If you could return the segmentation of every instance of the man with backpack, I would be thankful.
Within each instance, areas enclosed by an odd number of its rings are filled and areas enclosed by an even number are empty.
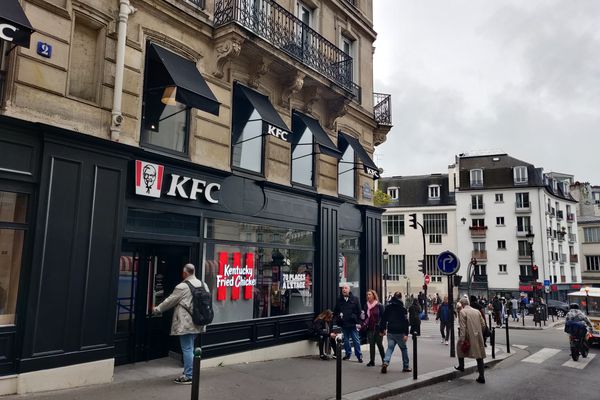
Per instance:
[[[209,290],[206,284],[195,277],[195,268],[193,264],[186,264],[183,268],[183,281],[176,286],[172,294],[168,297],[160,304],[153,309],[153,314],[162,313],[170,309],[174,308],[170,335],[175,336],[179,336],[181,348],[183,356],[184,366],[183,374],[174,380],[174,383],[181,384],[192,384],[193,360],[194,343],[198,334],[206,330],[205,326],[211,322],[214,315],[212,309]]]

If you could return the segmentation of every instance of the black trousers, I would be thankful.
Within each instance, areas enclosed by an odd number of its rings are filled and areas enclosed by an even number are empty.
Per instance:
[[[477,360],[476,358],[478,372],[480,378],[484,378],[484,363],[482,358],[478,358]],[[459,363],[459,367],[464,369],[464,358],[458,358]]]
[[[318,343],[319,347],[319,351],[320,355],[330,354],[330,353],[332,349],[335,355],[335,340],[328,335],[327,336],[323,335],[319,337]]]
[[[440,332],[443,339],[448,340],[450,339],[450,321],[446,321],[446,322],[440,320]]]

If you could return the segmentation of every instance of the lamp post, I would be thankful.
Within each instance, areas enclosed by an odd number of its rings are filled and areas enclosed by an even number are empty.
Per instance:
[[[526,238],[529,246],[530,254],[530,263],[532,278],[533,276],[534,263],[533,252],[534,235],[531,231],[531,227],[528,228],[528,233],[526,234]],[[535,288],[534,291],[534,298],[536,294]],[[537,279],[534,283],[535,283],[537,287]]]
[[[589,316],[589,287],[586,286],[585,288],[586,296],[586,315]]]
[[[385,248],[383,252],[384,268],[384,302],[387,306],[387,301],[388,297],[387,292],[388,269],[388,260],[389,254]]]

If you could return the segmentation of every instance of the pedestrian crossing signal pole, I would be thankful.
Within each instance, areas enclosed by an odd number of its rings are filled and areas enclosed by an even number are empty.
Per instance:
[[[456,357],[455,350],[455,343],[454,322],[454,310],[455,310],[453,294],[453,275],[448,275],[448,302],[450,318],[450,357]]]

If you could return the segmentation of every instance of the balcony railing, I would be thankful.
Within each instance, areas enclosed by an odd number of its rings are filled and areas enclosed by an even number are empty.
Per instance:
[[[486,232],[488,228],[487,226],[470,226],[469,229],[471,233],[471,237],[486,237]]]
[[[353,61],[351,57],[273,0],[263,0],[259,2],[251,2],[247,0],[215,0],[214,23],[216,28],[231,23],[236,23],[244,27],[295,59],[318,72],[334,82],[360,101],[360,87],[353,82]]]
[[[515,211],[518,212],[523,212],[527,213],[531,212],[531,206],[530,202],[516,202],[515,205]]]
[[[519,275],[519,281],[525,283],[534,282],[535,280],[536,279],[532,276],[534,275]]]
[[[391,109],[391,95],[387,94],[377,93],[373,93],[374,97],[374,118],[378,125],[387,126],[392,126]]]
[[[576,254],[572,255],[570,255],[570,262],[573,263],[577,263],[578,261],[578,255]]]
[[[473,250],[472,253],[472,258],[476,258],[478,260],[487,260],[487,251],[485,250]]]

